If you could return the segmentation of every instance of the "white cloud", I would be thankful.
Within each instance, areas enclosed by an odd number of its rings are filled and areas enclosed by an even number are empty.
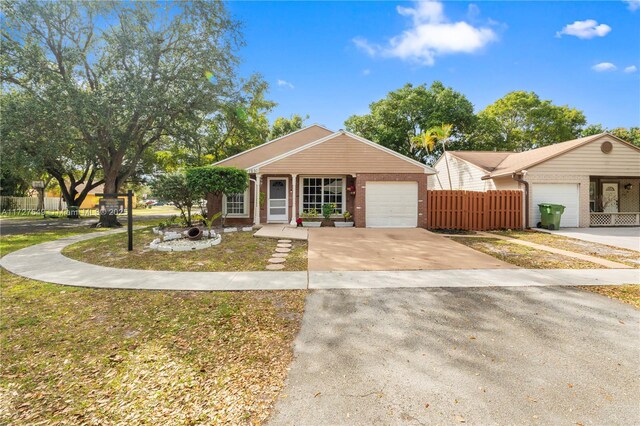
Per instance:
[[[604,24],[598,24],[597,20],[590,19],[582,21],[575,21],[574,23],[567,25],[560,31],[556,33],[557,38],[563,35],[568,35],[575,36],[582,39],[590,39],[596,37],[603,37],[611,31],[611,26]]]
[[[640,9],[640,0],[623,0],[624,2],[628,4],[628,9],[632,11],[636,11],[636,10]]]
[[[597,72],[604,72],[613,71],[617,70],[617,68],[613,63],[607,62],[602,62],[604,63],[600,63],[593,66],[592,69],[593,70]]]
[[[370,69],[363,69],[362,71],[362,75],[366,76],[370,75],[371,71]]]
[[[627,73],[633,73],[637,72],[638,68],[634,65],[632,65],[624,68],[624,72]]]
[[[280,87],[288,88],[290,89],[294,89],[294,85],[286,80],[278,79],[277,81],[277,85]]]
[[[480,14],[480,10],[478,6],[472,3],[468,5],[467,14],[468,19],[473,21],[478,18]]]
[[[397,11],[400,15],[412,18],[412,27],[391,38],[386,46],[372,43],[361,37],[354,38],[353,43],[370,56],[394,57],[424,65],[433,65],[437,56],[446,54],[465,53],[472,53],[478,51],[489,43],[497,40],[497,35],[492,29],[485,27],[475,27],[464,21],[450,23],[444,14],[442,3],[434,1],[417,2],[414,7],[397,6]]]

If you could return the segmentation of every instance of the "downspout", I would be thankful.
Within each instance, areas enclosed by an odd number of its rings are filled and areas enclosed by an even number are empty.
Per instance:
[[[527,172],[526,170],[522,170],[520,175],[514,172],[511,177],[515,181],[524,185],[524,189],[525,211],[525,224],[524,228],[528,229],[530,228],[529,223],[529,183],[523,179]]]

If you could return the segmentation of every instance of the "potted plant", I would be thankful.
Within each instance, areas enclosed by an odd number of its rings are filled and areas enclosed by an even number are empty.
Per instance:
[[[332,220],[331,222],[331,217],[335,211],[336,205],[332,203],[327,203],[322,206],[322,214],[324,218],[321,225],[327,227],[334,226]]]
[[[317,218],[318,214],[316,210],[314,209],[310,209],[306,211],[305,211],[301,214],[302,222],[303,227],[320,227],[321,223],[320,221],[314,220]]]
[[[344,222],[335,222],[335,226],[338,227],[352,227],[354,226],[354,222],[352,220],[352,215],[349,211],[345,211],[343,214]]]
[[[347,191],[351,194],[349,195],[355,196],[356,194],[356,189],[355,185],[350,185],[347,187]]]

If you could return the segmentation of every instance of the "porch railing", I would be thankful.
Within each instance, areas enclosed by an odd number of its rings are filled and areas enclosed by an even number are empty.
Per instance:
[[[590,226],[594,227],[601,226],[640,226],[640,212],[590,212]]]

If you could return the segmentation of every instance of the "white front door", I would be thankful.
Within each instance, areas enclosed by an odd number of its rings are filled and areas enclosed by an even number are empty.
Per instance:
[[[288,222],[288,180],[285,178],[268,178],[268,191],[267,198],[268,202],[267,221],[272,223],[276,222],[280,222],[284,223]]]
[[[408,181],[406,182],[370,182],[366,182],[366,191],[365,195],[366,201],[366,226],[370,228],[410,228],[417,227],[418,217],[418,186],[417,182]]]

